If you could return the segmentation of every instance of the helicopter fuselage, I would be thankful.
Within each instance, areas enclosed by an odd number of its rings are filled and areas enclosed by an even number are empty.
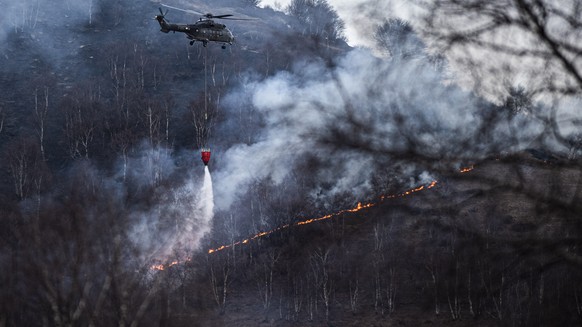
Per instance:
[[[234,40],[234,37],[230,30],[223,24],[217,23],[210,19],[201,19],[197,22],[193,24],[172,24],[165,22],[167,21],[160,16],[156,17],[160,25],[161,31],[165,33],[174,32],[181,32],[186,34],[187,38],[191,40],[190,44],[192,45],[194,41],[201,41],[205,47],[209,41],[231,44]]]

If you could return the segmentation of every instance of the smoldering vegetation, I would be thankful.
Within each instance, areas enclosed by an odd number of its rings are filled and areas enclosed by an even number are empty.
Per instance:
[[[564,68],[568,93],[500,81],[496,98],[480,96],[484,91],[456,84],[446,48],[430,48],[409,22],[389,17],[372,30],[380,58],[367,49],[351,49],[342,37],[343,24],[327,1],[293,1],[286,14],[256,7],[258,1],[199,1],[196,10],[261,18],[255,21],[228,23],[238,41],[231,47],[189,45],[183,35],[159,33],[155,20],[158,2],[110,1],[63,2],[32,1],[7,4],[8,19],[0,24],[0,152],[0,216],[3,226],[0,247],[0,325],[124,325],[326,325],[410,323],[508,325],[579,324],[581,308],[580,267],[580,114],[575,72],[554,63],[570,59],[569,55],[551,59],[553,70]],[[213,204],[203,186],[205,177],[197,149],[204,146],[212,147]],[[305,226],[296,223],[357,207],[358,202],[375,204],[372,208],[340,214]],[[171,10],[166,17],[176,24],[197,19]],[[476,80],[495,73],[474,65]],[[421,185],[424,189],[411,195],[389,198]],[[187,8],[193,4],[180,2],[171,4]]]

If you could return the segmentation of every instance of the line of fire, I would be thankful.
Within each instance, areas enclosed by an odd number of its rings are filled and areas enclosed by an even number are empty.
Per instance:
[[[213,248],[207,250],[207,254],[211,254],[240,245],[244,245],[256,239],[261,238],[282,230],[293,227],[305,225],[337,217],[345,213],[352,213],[376,206],[386,200],[404,197],[411,195],[424,190],[428,190],[433,188],[437,185],[438,181],[434,180],[428,184],[419,186],[400,193],[388,195],[383,195],[379,197],[377,202],[371,202],[365,203],[359,202],[355,207],[341,210],[337,212],[325,215],[320,217],[308,219],[291,224],[286,224],[273,229],[272,230],[260,232],[243,240]],[[166,264],[151,265],[151,269],[162,270],[180,263],[182,263],[176,260]],[[458,173],[467,173],[473,170],[475,166],[469,166],[460,169]],[[207,148],[207,161],[210,157],[210,150]],[[204,158],[204,151],[203,154],[203,161],[207,164]],[[184,262],[191,260],[187,259]]]
[[[212,249],[207,250],[209,254],[239,245],[246,244],[255,239],[269,235],[275,232],[295,226],[307,225],[316,222],[333,218],[341,215],[345,213],[353,213],[365,209],[376,206],[384,200],[389,199],[407,196],[426,189],[430,189],[436,186],[437,181],[433,181],[429,184],[420,186],[398,194],[390,195],[384,195],[380,197],[378,202],[372,202],[364,203],[358,202],[357,206],[352,208],[341,210],[340,211],[323,216],[302,221],[292,224],[287,224],[268,231],[260,232],[246,239],[231,244],[225,245]]]
[[[205,166],[208,166],[211,156],[211,149],[207,147],[202,147],[200,150],[201,155],[201,159]],[[150,269],[157,270],[163,270],[166,268],[173,266],[182,262],[182,261],[176,260],[166,264],[156,264],[151,266]],[[190,259],[187,259],[183,261],[185,262],[190,261]]]

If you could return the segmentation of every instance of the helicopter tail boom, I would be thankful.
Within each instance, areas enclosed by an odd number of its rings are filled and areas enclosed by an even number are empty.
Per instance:
[[[160,13],[160,14],[155,16],[154,19],[157,20],[161,28],[161,31],[165,33],[167,33],[172,30],[170,25],[168,23],[165,18],[166,13],[167,15],[167,10],[165,14],[160,7],[159,9]]]
[[[170,33],[168,32],[172,29],[170,29],[169,24],[168,24],[164,21],[159,21],[160,27],[161,27],[160,31],[166,33]]]
[[[158,22],[160,26],[160,31],[165,33],[169,33],[170,31],[179,32],[189,32],[189,28],[187,26],[175,24],[171,24],[166,21],[163,16],[157,15],[159,16],[155,16],[155,18]]]

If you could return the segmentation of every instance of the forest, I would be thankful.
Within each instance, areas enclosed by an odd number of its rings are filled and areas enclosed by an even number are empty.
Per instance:
[[[373,48],[349,46],[343,21],[329,0],[292,0],[273,9],[257,0],[199,0],[167,3],[176,7],[253,19],[225,22],[236,38],[232,45],[193,43],[180,33],[162,33],[154,18],[162,4],[154,0],[7,1],[2,3],[6,17],[0,25],[0,326],[390,326],[394,325],[475,326],[518,326],[579,325],[582,320],[582,118],[581,7],[579,0],[497,0],[491,1],[421,0],[412,5],[422,9],[410,21],[387,12],[375,11],[373,1],[363,1],[353,18],[374,43]],[[165,17],[173,23],[191,23],[199,18],[170,8]],[[211,148],[212,157],[206,170],[200,159],[200,148]]]

